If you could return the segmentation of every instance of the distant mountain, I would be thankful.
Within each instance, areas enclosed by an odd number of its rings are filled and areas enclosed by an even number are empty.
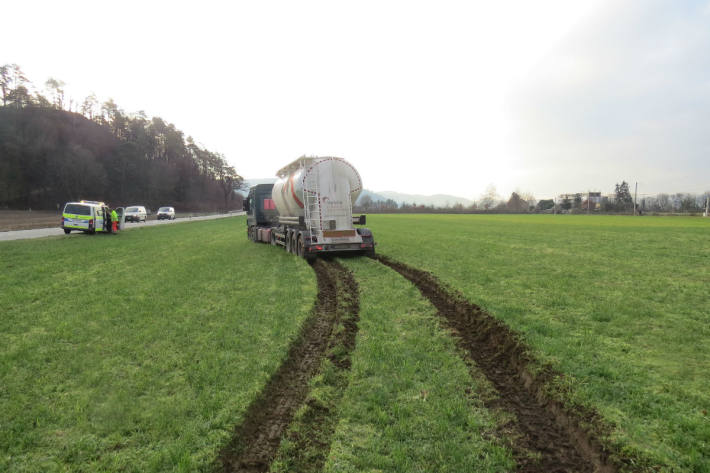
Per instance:
[[[367,189],[363,189],[363,190],[358,198],[355,205],[359,205],[363,199],[367,196],[369,196],[372,201],[373,202],[386,201],[387,199],[388,198],[382,196]]]
[[[439,207],[453,206],[459,203],[465,206],[470,206],[474,201],[465,198],[444,194],[428,195],[408,194],[389,191],[380,191],[375,194],[385,199],[391,199],[400,204],[404,203],[421,205]]]

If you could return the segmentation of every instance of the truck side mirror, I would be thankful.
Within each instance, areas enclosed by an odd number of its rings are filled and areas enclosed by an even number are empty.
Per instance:
[[[352,219],[352,223],[355,225],[365,225],[366,223],[366,215],[361,215],[358,217],[353,216]]]
[[[243,210],[247,212],[251,211],[250,210],[249,199],[244,199],[243,202]]]

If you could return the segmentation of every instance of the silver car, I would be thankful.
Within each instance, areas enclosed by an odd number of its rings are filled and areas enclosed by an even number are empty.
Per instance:
[[[175,215],[175,211],[173,207],[160,207],[158,210],[157,215],[157,219],[160,220],[164,219],[173,220],[176,218]]]
[[[141,221],[145,222],[147,218],[147,212],[144,206],[131,206],[126,208],[125,213],[125,221],[128,222],[141,222]]]

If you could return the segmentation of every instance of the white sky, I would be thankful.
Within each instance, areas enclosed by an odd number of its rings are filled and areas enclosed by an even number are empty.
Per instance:
[[[507,101],[522,89],[531,71],[609,3],[556,0],[488,2],[287,1],[239,2],[96,2],[27,1],[3,3],[0,63],[18,63],[33,83],[40,87],[49,76],[65,81],[69,94],[79,101],[94,91],[101,101],[111,97],[126,111],[160,116],[212,151],[223,152],[240,174],[248,178],[270,177],[281,167],[302,154],[343,156],[358,168],[367,189],[426,194],[445,193],[477,199],[491,183],[505,196],[514,189],[533,190],[538,198],[573,190],[552,182],[541,185],[538,176],[520,163],[526,149],[509,145],[519,116],[512,116]],[[611,187],[621,178],[613,173],[599,181]]]

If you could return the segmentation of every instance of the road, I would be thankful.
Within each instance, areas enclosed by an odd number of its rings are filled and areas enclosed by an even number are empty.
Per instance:
[[[57,227],[48,228],[27,230],[21,230],[4,232],[0,232],[0,241],[28,239],[64,235],[63,229]],[[124,231],[139,227],[158,225],[172,224],[188,222],[204,220],[209,220],[244,215],[244,212],[232,212],[227,214],[219,214],[202,216],[178,218],[174,220],[151,220],[141,223],[125,223]],[[69,236],[78,234],[81,232],[72,232]]]

